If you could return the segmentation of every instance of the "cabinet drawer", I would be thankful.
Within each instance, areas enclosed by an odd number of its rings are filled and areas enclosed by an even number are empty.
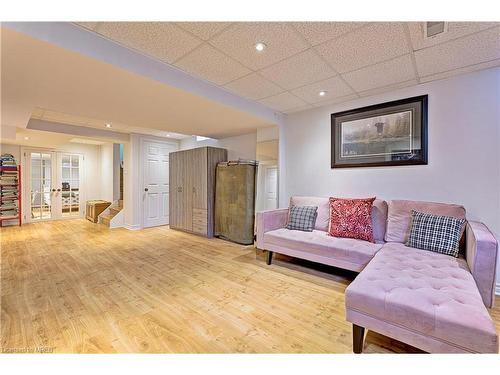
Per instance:
[[[193,229],[192,229],[194,233],[196,233],[206,235],[207,233],[207,227],[206,225],[193,223]]]
[[[203,209],[193,209],[193,223],[196,222],[207,223],[207,221],[208,211]]]

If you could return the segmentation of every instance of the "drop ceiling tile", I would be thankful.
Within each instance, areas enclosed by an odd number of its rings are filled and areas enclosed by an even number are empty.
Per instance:
[[[251,71],[236,61],[230,58],[214,48],[210,45],[204,44],[176,62],[175,65],[189,73],[196,75],[206,80],[211,81],[219,85],[223,85],[227,83],[250,73]]]
[[[280,94],[260,100],[261,103],[267,106],[276,110],[284,112],[290,110],[304,106],[309,105],[301,99],[293,95],[288,92],[283,92],[285,93]]]
[[[340,97],[316,103],[313,104],[314,107],[320,107],[342,103],[350,101],[358,98],[359,96],[356,94],[351,94],[349,95]]]
[[[263,76],[284,88],[291,89],[327,78],[336,74],[315,52],[310,49],[306,51],[289,58],[269,67],[264,69],[260,72]]]
[[[315,103],[322,102],[333,99],[333,98],[345,96],[355,92],[342,80],[340,76],[336,76],[331,78],[292,90],[292,93],[309,103]],[[319,96],[319,91],[326,91],[326,96]]]
[[[314,108],[312,105],[308,104],[307,104],[305,105],[304,105],[294,108],[284,111],[284,113],[289,114],[295,113],[309,109]]]
[[[174,23],[164,22],[101,22],[95,31],[105,36],[126,46],[137,50],[141,52],[157,58],[165,62],[171,63],[184,55],[202,43],[202,41],[178,27]]]
[[[308,48],[308,45],[299,34],[295,31],[291,25],[283,22],[245,22],[234,24],[212,39],[209,43],[248,67],[255,70],[261,69],[293,55]],[[255,51],[255,43],[262,42],[266,44],[267,48],[261,52]]]
[[[408,54],[403,56],[387,61],[341,75],[356,92],[364,91],[397,83],[416,79],[410,54]]]
[[[190,32],[201,39],[206,41],[227,27],[232,23],[229,22],[178,22],[176,24],[185,30]]]
[[[470,73],[479,70],[491,68],[500,66],[500,59],[490,61],[474,65],[469,65],[469,66],[444,72],[426,76],[420,78],[420,82],[428,82],[436,80],[445,79],[456,75]]]
[[[500,25],[498,22],[447,22],[447,32],[435,36],[427,39],[424,38],[424,32],[425,22],[410,22],[408,24],[413,50],[417,50],[429,47],[480,31],[496,26]]]
[[[250,99],[255,100],[275,95],[280,93],[284,90],[282,89],[272,82],[264,78],[260,75],[256,73],[253,73],[229,83],[225,87],[231,91],[235,92],[235,93]]]
[[[297,31],[303,35],[307,41],[313,45],[319,44],[338,37],[366,25],[366,22],[295,22],[293,24]]]
[[[426,48],[415,52],[416,63],[418,72],[420,76],[425,76],[460,68],[493,60],[500,58],[500,27],[490,29],[432,47]]]
[[[410,52],[403,27],[402,23],[373,23],[335,39],[314,47],[337,71],[342,73],[354,70],[386,60],[402,55],[406,53]]]
[[[407,81],[389,85],[388,86],[380,87],[360,92],[358,94],[362,97],[370,96],[379,94],[407,87],[418,85],[418,81],[416,79],[412,79]]]

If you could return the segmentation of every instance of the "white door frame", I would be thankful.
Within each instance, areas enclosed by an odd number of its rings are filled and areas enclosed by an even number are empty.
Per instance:
[[[22,208],[23,222],[27,223],[36,222],[58,220],[63,220],[76,219],[84,217],[85,213],[86,182],[85,179],[85,154],[83,153],[47,148],[38,147],[22,146],[20,150],[21,152],[21,160],[22,174],[21,178],[22,184]],[[52,176],[56,173],[60,173],[62,172],[57,170],[59,161],[60,154],[62,153],[82,156],[83,164],[82,162],[79,170],[80,176],[80,197],[79,203],[80,207],[78,216],[68,217],[61,217],[46,219],[31,220],[31,194],[29,190],[31,183],[31,172],[26,168],[28,164],[28,156],[30,152],[43,152],[52,154],[51,164]]]
[[[179,150],[179,143],[151,136],[149,137],[140,137],[139,160],[139,178],[140,184],[139,188],[137,192],[137,198],[139,202],[140,222],[140,229],[145,228],[144,223],[145,225],[145,190],[144,192],[145,180],[144,168],[145,160],[145,142],[150,142],[161,143],[166,145],[175,148],[175,151]]]

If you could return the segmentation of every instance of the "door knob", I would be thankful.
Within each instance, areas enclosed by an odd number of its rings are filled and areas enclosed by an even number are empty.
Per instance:
[[[146,192],[150,189],[147,188],[145,188],[144,191]]]
[[[54,188],[50,191],[55,192],[57,190]]]

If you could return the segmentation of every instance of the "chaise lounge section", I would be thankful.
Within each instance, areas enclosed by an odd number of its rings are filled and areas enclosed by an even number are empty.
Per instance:
[[[440,215],[465,218],[465,210],[462,206],[438,203],[407,201],[375,201],[372,216],[376,243],[328,236],[328,198],[304,197],[292,197],[290,205],[318,205],[318,216],[314,232],[291,231],[286,228],[288,209],[257,213],[257,247],[268,251],[268,264],[274,252],[361,272],[346,290],[346,319],[353,324],[353,352],[362,353],[365,327],[431,353],[498,353],[498,335],[486,307],[493,307],[497,249],[497,241],[485,225],[481,223],[468,221],[465,233],[465,252],[460,258],[404,246],[410,223],[410,213],[412,209]]]

